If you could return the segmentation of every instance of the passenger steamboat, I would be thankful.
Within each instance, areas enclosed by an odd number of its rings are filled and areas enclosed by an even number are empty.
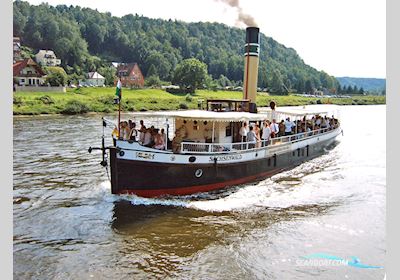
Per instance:
[[[94,149],[100,149],[103,153],[102,166],[108,166],[106,149],[109,149],[109,162],[111,177],[111,193],[116,194],[133,194],[144,197],[155,197],[167,195],[186,195],[202,192],[206,192],[263,179],[323,154],[327,146],[331,144],[342,131],[336,114],[332,114],[332,110],[320,110],[313,106],[280,108],[271,102],[270,107],[257,109],[256,102],[259,51],[259,28],[249,26],[246,30],[246,40],[244,58],[244,86],[242,100],[207,100],[205,106],[196,110],[185,110],[154,112],[140,112],[129,114],[130,118],[161,124],[166,132],[163,139],[165,144],[161,149],[143,145],[142,141],[118,139],[113,139],[113,145],[109,147],[104,146],[104,134],[101,148],[89,148],[89,153]],[[275,137],[249,141],[240,133],[246,123],[248,127],[262,127],[266,120],[289,121],[295,124],[292,130],[284,135],[276,132]],[[110,122],[103,118],[103,126]],[[321,126],[320,119],[326,124]]]

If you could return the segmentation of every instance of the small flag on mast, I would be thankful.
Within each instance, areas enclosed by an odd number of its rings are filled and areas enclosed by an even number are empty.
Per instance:
[[[122,98],[122,90],[121,92],[122,85],[120,80],[119,78],[117,83],[116,90],[116,95],[120,101]]]

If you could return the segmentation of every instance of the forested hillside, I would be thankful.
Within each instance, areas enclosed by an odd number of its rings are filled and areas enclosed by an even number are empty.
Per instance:
[[[386,79],[370,78],[364,78],[344,77],[337,77],[337,79],[342,87],[352,87],[363,88],[365,91],[370,93],[385,94],[386,83]]]
[[[125,62],[138,62],[145,76],[155,75],[165,81],[171,81],[175,67],[184,59],[194,57],[207,64],[209,74],[222,85],[240,85],[243,78],[243,57],[245,30],[216,23],[185,23],[180,21],[152,19],[134,14],[118,17],[113,16],[109,13],[101,13],[95,10],[73,6],[60,5],[55,7],[45,4],[35,6],[23,1],[14,1],[13,6],[14,36],[19,36],[23,46],[29,47],[25,52],[29,54],[30,49],[34,53],[39,49],[52,49],[62,61],[62,65],[69,75],[80,76],[86,72],[96,70],[110,78],[111,72],[110,61]],[[258,87],[267,88],[272,92],[283,92],[288,89],[300,92],[309,91],[313,88],[324,87],[330,89],[338,87],[337,79],[324,72],[320,72],[304,63],[294,49],[288,48],[261,33],[260,65]]]

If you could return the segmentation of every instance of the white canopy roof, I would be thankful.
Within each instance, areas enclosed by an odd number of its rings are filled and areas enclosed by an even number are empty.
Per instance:
[[[270,108],[259,108],[259,113],[239,112],[220,112],[201,110],[185,110],[163,111],[156,111],[140,112],[126,113],[126,115],[137,118],[164,118],[187,119],[221,122],[257,121],[266,119],[271,120],[274,118],[279,119],[285,117],[299,117],[315,115],[326,115],[338,109],[338,106],[332,105],[327,105],[324,107],[317,105],[316,107],[308,106],[300,106],[282,107],[276,108],[275,112],[274,114]]]
[[[329,105],[331,104],[327,105],[317,105],[295,106],[291,106],[277,107],[274,114],[298,117],[316,115],[327,115],[339,110],[339,106],[335,105]],[[262,108],[258,108],[259,112],[266,114],[270,116],[272,115],[272,111],[270,107],[266,107]]]
[[[129,113],[129,116],[140,118],[147,118],[151,117],[158,118],[165,118],[186,119],[190,119],[207,121],[226,122],[253,121],[266,119],[268,115],[259,113],[258,114],[245,112],[219,112],[200,110],[177,110],[175,111],[163,111],[143,112],[139,112]]]

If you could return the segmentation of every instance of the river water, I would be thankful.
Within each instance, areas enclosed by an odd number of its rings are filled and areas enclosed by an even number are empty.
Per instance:
[[[340,107],[344,137],[340,136],[333,148],[323,155],[297,167],[257,183],[242,185],[221,192],[166,199],[148,199],[132,196],[117,196],[110,194],[110,185],[105,170],[99,165],[100,153],[87,153],[88,146],[99,146],[102,130],[101,115],[14,117],[14,251],[14,279],[266,279],[383,279],[385,272],[384,264],[386,251],[385,237],[386,201],[386,105]],[[329,262],[328,256],[334,256],[347,260],[357,257],[358,263],[383,268],[361,268],[344,262],[340,264]],[[311,262],[303,258],[314,254],[321,254]]]

